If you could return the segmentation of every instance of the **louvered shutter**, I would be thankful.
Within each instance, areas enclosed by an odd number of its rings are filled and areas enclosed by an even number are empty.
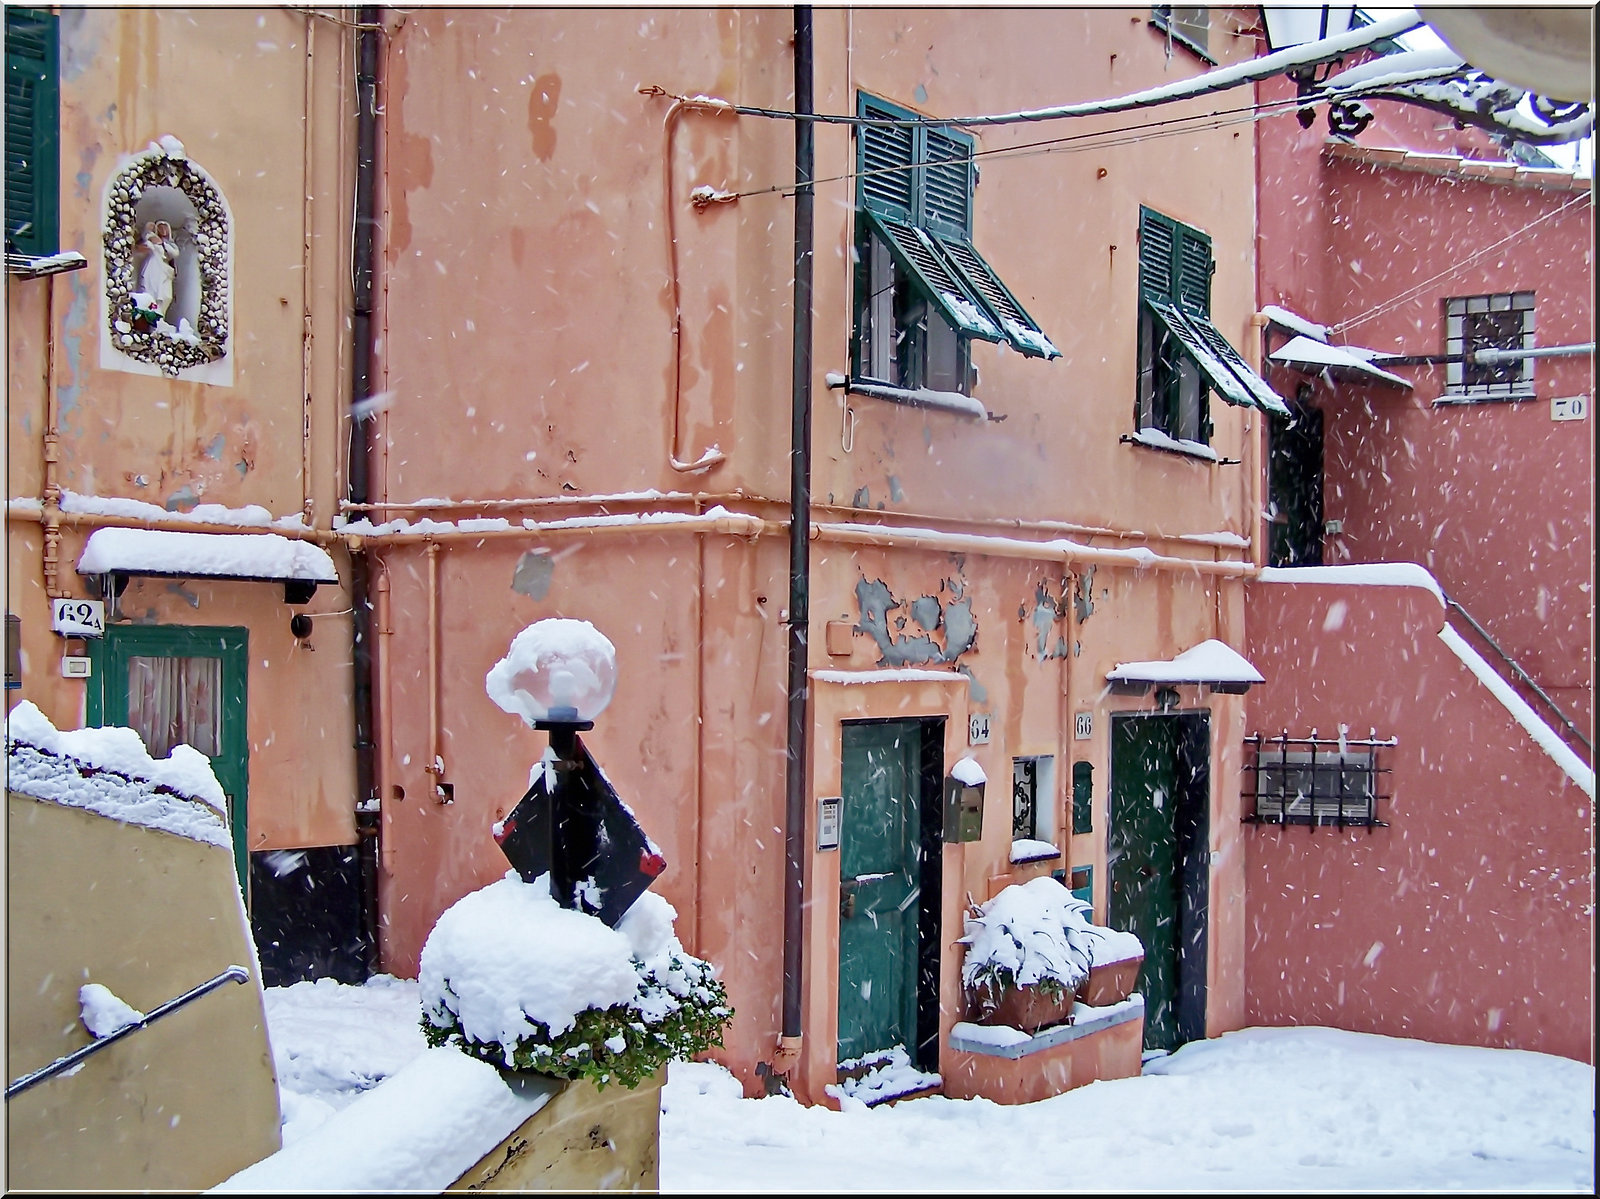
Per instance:
[[[1171,303],[1178,299],[1173,267],[1179,236],[1179,232],[1175,222],[1147,208],[1141,208],[1139,238],[1139,282],[1141,298],[1160,303]]]
[[[969,242],[953,238],[938,237],[936,243],[998,320],[1010,344],[1025,355],[1049,359],[1061,356],[1060,352],[1023,308],[985,260]]]
[[[1188,312],[1209,317],[1211,278],[1214,267],[1210,239],[1192,229],[1180,228],[1176,259],[1177,286],[1175,299]]]
[[[973,141],[968,137],[932,127],[922,128],[923,148],[917,159],[922,165],[919,174],[921,209],[916,223],[940,234],[969,237],[971,230],[972,166]]]
[[[946,261],[926,234],[912,226],[884,219],[868,212],[865,217],[886,244],[903,271],[913,280],[929,302],[939,308],[949,322],[965,334],[993,342],[1004,340],[1005,334]]]
[[[58,97],[56,18],[53,14],[9,7],[5,14],[6,79],[5,84],[5,229],[8,241],[22,254],[48,255],[57,251]]]
[[[857,129],[857,163],[859,195],[863,206],[893,220],[910,223],[915,219],[915,200],[914,172],[916,128],[909,125],[859,125]],[[859,113],[862,117],[891,120],[904,119],[910,114],[864,96],[859,101]]]

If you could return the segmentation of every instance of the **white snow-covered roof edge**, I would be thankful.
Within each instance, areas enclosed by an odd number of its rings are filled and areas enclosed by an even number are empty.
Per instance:
[[[1328,332],[1327,326],[1314,322],[1280,306],[1268,304],[1261,309],[1261,314],[1267,317],[1270,322],[1297,335],[1323,342],[1327,342]]]
[[[1437,634],[1445,644],[1495,697],[1532,738],[1590,799],[1594,799],[1594,773],[1558,735],[1504,679],[1494,670],[1492,666],[1449,625],[1444,625]]]
[[[328,553],[310,542],[271,532],[219,534],[150,529],[100,528],[90,535],[78,560],[77,571],[84,576],[117,573],[187,577],[209,577],[269,581],[295,581],[338,584],[338,572]]]
[[[1410,382],[1375,365],[1372,360],[1378,352],[1361,347],[1332,345],[1303,335],[1297,335],[1282,347],[1270,353],[1269,358],[1276,362],[1313,373],[1319,373],[1324,370],[1374,380],[1409,390],[1414,386]]]
[[[1243,684],[1264,683],[1264,676],[1240,654],[1220,640],[1212,638],[1202,642],[1170,659],[1120,663],[1105,676],[1109,682],[1157,683]]]
[[[1445,607],[1445,596],[1438,582],[1426,568],[1414,563],[1377,563],[1327,566],[1267,567],[1260,570],[1256,581],[1270,583],[1299,583],[1360,586],[1409,586],[1429,591]]]

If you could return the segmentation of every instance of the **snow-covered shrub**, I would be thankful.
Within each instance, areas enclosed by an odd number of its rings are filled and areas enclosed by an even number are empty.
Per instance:
[[[962,942],[968,946],[962,972],[963,984],[981,1005],[993,1005],[1005,991],[1015,986],[1032,986],[1053,997],[1077,991],[1093,966],[1143,955],[1137,937],[1092,924],[1088,919],[1091,907],[1055,878],[1044,876],[1006,887],[986,903],[974,906],[968,913]]]
[[[711,964],[685,953],[672,931],[676,912],[666,900],[650,892],[641,895],[614,930],[593,916],[563,908],[550,897],[548,875],[528,884],[513,872],[464,898],[441,915],[421,955],[422,1030],[431,1046],[450,1044],[503,1068],[633,1087],[671,1060],[687,1058],[721,1044],[722,1030],[733,1014]]]

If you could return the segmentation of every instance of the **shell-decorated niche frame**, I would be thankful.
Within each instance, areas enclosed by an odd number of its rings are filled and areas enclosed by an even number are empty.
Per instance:
[[[116,174],[109,186],[104,238],[107,311],[111,344],[119,351],[175,377],[184,370],[217,361],[226,354],[230,323],[228,290],[229,214],[221,193],[202,168],[189,160],[177,139],[167,135],[136,156]],[[193,207],[195,214],[194,245],[198,261],[200,298],[195,328],[181,331],[161,321],[153,321],[136,305],[135,250],[140,241],[136,212],[140,200],[150,188],[175,188]]]

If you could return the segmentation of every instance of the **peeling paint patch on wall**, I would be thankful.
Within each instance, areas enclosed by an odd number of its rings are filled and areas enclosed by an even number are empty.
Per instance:
[[[940,591],[950,596],[948,601],[926,594],[908,602],[897,599],[883,581],[863,578],[857,582],[856,595],[861,617],[854,630],[872,638],[880,650],[880,666],[900,667],[952,662],[974,647],[978,630],[971,599],[966,597],[958,579],[943,580]]]
[[[553,576],[553,559],[547,552],[540,550],[530,550],[523,554],[517,564],[511,585],[513,590],[536,601],[544,599],[549,590]]]
[[[1066,617],[1070,579],[1064,578],[1060,580],[1060,595],[1052,594],[1048,581],[1040,582],[1035,589],[1034,601],[1031,611],[1025,605],[1019,608],[1019,619],[1031,624],[1034,632],[1033,645],[1035,657],[1041,661],[1068,657],[1069,651],[1061,630]]]
[[[1093,564],[1085,567],[1081,575],[1076,579],[1074,589],[1074,600],[1077,620],[1081,623],[1088,620],[1094,613],[1093,584],[1096,568]]]

